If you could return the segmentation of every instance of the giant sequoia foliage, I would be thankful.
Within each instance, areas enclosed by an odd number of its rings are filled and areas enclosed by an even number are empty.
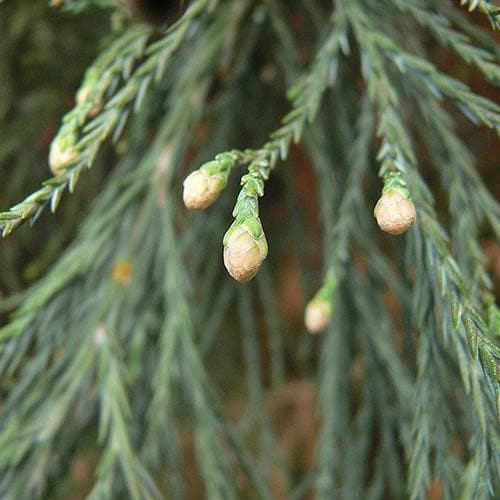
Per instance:
[[[483,247],[498,248],[500,208],[486,184],[494,185],[495,140],[500,132],[500,106],[495,102],[500,76],[495,30],[500,28],[500,8],[488,0],[194,0],[182,2],[128,0],[0,0],[0,230],[5,238],[0,249],[0,493],[2,499],[47,498],[154,498],[483,499],[499,496],[500,317]]]

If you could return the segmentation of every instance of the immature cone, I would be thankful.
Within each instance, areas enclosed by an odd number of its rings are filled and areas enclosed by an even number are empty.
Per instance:
[[[248,228],[241,226],[237,226],[230,234],[225,244],[223,256],[225,266],[232,277],[236,280],[243,283],[251,280],[257,273],[264,259],[266,258],[268,249],[267,242],[263,231],[258,239],[252,235]]]
[[[306,307],[305,311],[304,320],[307,330],[311,333],[318,333],[324,330],[330,323],[332,316],[332,308],[330,303],[324,300],[313,299]]]
[[[194,170],[184,181],[183,199],[186,207],[192,210],[202,210],[213,204],[219,196],[225,184],[222,174],[209,174],[202,170]]]
[[[77,158],[78,154],[77,150],[74,147],[67,144],[62,139],[56,138],[52,143],[50,148],[49,157],[49,166],[51,171],[54,176],[57,176],[61,174],[63,170],[62,167],[67,164],[73,161]]]
[[[374,211],[374,215],[380,228],[387,233],[395,235],[401,234],[408,230],[415,222],[416,214],[415,206],[412,201],[404,196],[398,190],[393,190],[382,194],[376,205]]]

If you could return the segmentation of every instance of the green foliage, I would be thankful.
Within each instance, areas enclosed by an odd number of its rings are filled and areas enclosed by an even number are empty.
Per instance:
[[[471,13],[474,9],[478,8],[480,12],[487,15],[490,21],[493,28],[498,30],[500,27],[500,7],[494,5],[494,2],[490,0],[461,0],[461,5],[466,5]]]
[[[0,498],[69,498],[74,462],[83,458],[92,477],[83,494],[91,498],[307,498],[312,491],[317,498],[426,498],[431,484],[440,486],[444,498],[482,499],[496,496],[499,486],[500,347],[498,310],[481,243],[484,234],[499,238],[500,207],[485,186],[463,139],[455,132],[464,117],[500,134],[500,107],[442,68],[427,48],[437,42],[492,85],[500,84],[498,53],[493,40],[462,8],[424,0],[338,0],[334,3],[311,1],[194,0],[171,12],[179,18],[163,29],[136,22],[124,15],[120,1],[68,0],[60,2],[34,2],[32,9],[0,1],[0,27],[7,33],[0,46],[0,147],[1,203],[5,203],[42,180],[27,169],[49,155],[48,140],[33,157],[23,152],[43,127],[42,116],[63,114],[62,96],[72,95],[78,78],[83,82],[53,139],[50,160],[54,176],[22,201],[0,213],[0,225],[8,247],[31,233],[43,256],[28,266],[27,287],[15,279],[21,266],[2,266],[6,290],[19,292],[8,299],[0,295],[0,312],[10,314],[0,332]],[[269,245],[269,256],[252,284],[237,285],[224,273],[221,256],[223,242],[240,226]],[[387,236],[376,229],[371,210],[381,192],[395,187],[415,202],[417,221],[405,236]],[[187,173],[197,169],[223,176],[224,193],[208,212],[189,215],[181,202],[181,185]],[[274,407],[291,379],[312,385],[314,417],[308,421],[306,452],[289,444],[304,428],[287,407],[277,420]],[[334,319],[321,336],[313,337],[285,313],[287,292],[328,303]],[[82,19],[82,32],[100,25],[79,67],[69,66],[73,26]],[[497,29],[499,9],[486,0],[461,2],[487,15]],[[322,226],[322,245],[303,197],[316,187],[312,213]],[[56,53],[63,59],[54,78],[46,72]],[[323,261],[323,284],[314,260],[320,248]],[[49,227],[48,206],[62,222]],[[39,23],[45,27],[33,38],[28,28]],[[233,173],[242,168],[239,196]],[[296,278],[290,270],[292,259],[300,264]],[[36,222],[33,228],[20,229],[25,221]]]

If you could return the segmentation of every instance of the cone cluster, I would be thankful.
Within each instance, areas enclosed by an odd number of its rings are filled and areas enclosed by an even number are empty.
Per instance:
[[[265,235],[258,214],[258,196],[262,195],[261,190],[254,189],[256,184],[255,175],[248,174],[242,178],[241,183],[243,187],[238,197],[233,213],[235,220],[224,236],[223,243],[223,259],[225,267],[231,276],[240,283],[249,282],[257,273],[268,252],[268,247]],[[236,150],[218,154],[213,161],[209,161],[193,172],[183,182],[183,198],[185,206],[192,210],[203,210],[215,202],[226,185],[231,171],[237,164],[243,162],[243,153]]]

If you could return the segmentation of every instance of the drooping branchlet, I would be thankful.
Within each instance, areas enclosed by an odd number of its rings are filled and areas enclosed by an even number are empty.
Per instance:
[[[225,235],[223,240],[224,250],[224,263],[230,275],[239,282],[246,282],[252,279],[257,273],[268,252],[267,242],[259,216],[259,197],[264,195],[264,179],[257,166],[253,162],[248,166],[248,171],[241,179],[241,190],[238,196],[233,212],[235,220]]]

